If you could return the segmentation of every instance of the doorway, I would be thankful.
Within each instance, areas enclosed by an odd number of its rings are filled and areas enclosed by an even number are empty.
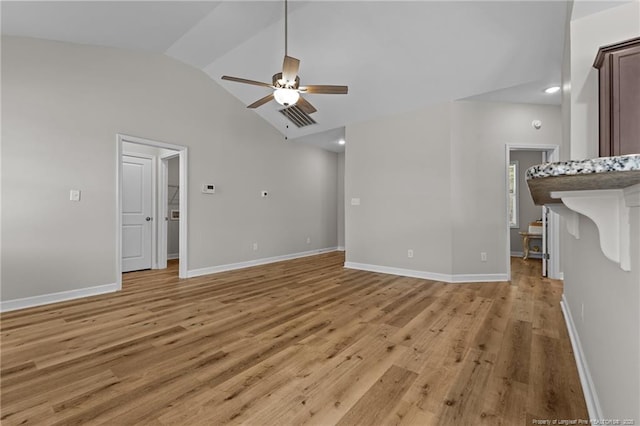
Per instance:
[[[160,188],[160,204],[159,213],[161,220],[159,224],[158,246],[159,254],[159,269],[165,269],[169,260],[173,261],[180,259],[180,220],[181,216],[180,199],[181,188],[180,187],[180,156],[176,153],[169,153],[160,156],[159,182]]]
[[[178,275],[181,279],[187,277],[187,182],[187,147],[136,137],[118,134],[117,138],[116,227],[116,270],[118,286],[122,288],[122,272],[144,269],[167,269],[167,256],[171,254],[178,258]],[[176,230],[177,243],[173,243],[173,254],[168,252],[168,228],[170,220]],[[174,176],[169,177],[169,161],[172,161]],[[169,178],[175,190],[171,194]],[[169,201],[172,201],[173,208],[169,209]]]
[[[542,276],[557,279],[562,278],[559,268],[559,218],[557,214],[550,212],[548,208],[534,205],[531,198],[524,176],[528,168],[534,165],[546,162],[558,161],[559,149],[558,145],[506,145],[506,193],[507,215],[507,269],[508,279],[511,280],[511,257],[515,256],[542,259]]]

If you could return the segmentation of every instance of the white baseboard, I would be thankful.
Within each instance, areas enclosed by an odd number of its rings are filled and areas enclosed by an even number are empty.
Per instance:
[[[337,252],[338,251],[344,252],[345,251],[345,247],[343,246],[338,246],[337,248]]]
[[[560,302],[575,358],[582,387],[590,419],[604,419],[595,388],[579,338],[569,307],[564,294]]]
[[[493,274],[453,274],[450,283],[466,283],[489,282],[499,282],[508,281],[507,273],[497,273]]]
[[[376,265],[351,262],[345,262],[344,267],[346,268],[403,276],[425,279],[450,283],[485,282],[507,281],[507,274],[455,274],[455,275],[413,270]]]
[[[167,256],[167,260],[179,259],[179,253],[174,253],[176,254],[168,254]]]
[[[188,278],[211,274],[245,268],[299,258],[336,251],[337,247],[336,247],[313,250],[285,255],[259,259],[236,263],[202,268],[187,271],[187,276]]]
[[[513,257],[523,257],[523,255],[524,255],[522,251],[511,251],[510,256]]]
[[[376,265],[351,262],[344,262],[344,268],[353,269],[388,274],[417,278],[440,281],[450,282],[450,275],[445,274],[399,268]]]
[[[91,287],[48,294],[18,299],[4,301],[0,302],[0,312],[5,312],[33,307],[75,299],[114,292],[120,289],[118,283],[109,284]]]

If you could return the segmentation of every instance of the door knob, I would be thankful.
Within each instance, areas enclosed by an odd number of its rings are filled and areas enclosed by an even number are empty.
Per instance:
[[[153,219],[150,217],[146,217],[145,219],[146,221],[150,221]]]

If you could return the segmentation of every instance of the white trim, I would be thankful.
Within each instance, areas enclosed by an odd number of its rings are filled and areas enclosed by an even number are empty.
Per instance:
[[[560,239],[559,235],[560,231],[560,216],[549,208],[548,221],[547,219],[548,232],[547,251],[553,256],[553,260],[547,266],[548,277],[552,279],[563,279],[563,273],[560,269]]]
[[[497,273],[493,274],[456,274],[452,275],[451,283],[467,283],[490,282],[503,282],[507,281],[507,274],[503,273]]]
[[[337,248],[337,252],[338,251],[344,252],[345,251],[345,247],[343,246],[338,246]]]
[[[117,133],[119,139],[123,142],[127,142],[151,146],[158,148],[162,148],[176,151],[180,151],[185,148],[184,146],[168,143],[149,139]]]
[[[331,252],[337,251],[337,247],[332,247],[328,248],[320,249],[296,253],[253,260],[223,265],[201,268],[187,271],[188,278],[234,270],[255,266],[263,265],[282,261],[305,257]]]
[[[54,303],[66,301],[81,298],[109,293],[118,291],[121,287],[117,282],[110,284],[102,285],[74,290],[72,290],[35,296],[4,301],[0,302],[0,312],[5,312],[39,306]]]
[[[167,260],[170,260],[179,259],[179,253],[176,253],[172,254],[167,254]]]
[[[168,254],[168,220],[165,219],[169,217],[168,204],[168,160],[181,156],[177,151],[170,153],[165,153],[160,155],[158,160],[159,166],[159,181],[158,194],[160,202],[158,206],[158,217],[160,218],[158,224],[158,265],[159,269],[163,269],[167,268],[167,259],[178,259],[178,254]]]
[[[179,265],[179,278],[187,278],[188,252],[188,232],[187,234],[188,227],[187,223],[188,213],[188,196],[187,192],[188,182],[188,148],[184,146],[166,143],[122,134],[116,134],[116,249],[116,254],[115,265],[118,289],[122,289],[122,269],[121,246],[122,237],[121,198],[121,193],[123,142],[135,143],[144,145],[173,150],[180,156],[180,181],[179,185],[180,189],[180,225],[179,248],[181,261]]]
[[[179,156],[179,153],[177,152],[173,153],[165,153],[160,155],[160,159],[165,160],[169,160],[171,159]]]
[[[122,250],[121,246],[122,242],[122,203],[121,196],[123,162],[122,160],[123,152],[122,137],[117,134],[116,141],[116,180],[115,209],[116,223],[115,260],[116,283],[118,291],[122,289]]]
[[[633,199],[637,197],[640,204],[640,183],[623,189],[606,189],[550,192],[551,197],[561,199],[563,204],[566,208],[558,209],[559,213],[571,212],[565,215],[568,230],[575,238],[579,239],[579,222],[578,213],[592,220],[598,229],[600,248],[605,257],[618,264],[623,271],[631,271],[631,257],[630,238],[631,230],[629,221],[630,209],[634,203]],[[625,201],[628,195],[631,206]]]
[[[345,262],[344,267],[346,268],[380,273],[403,276],[430,280],[451,283],[466,283],[489,282],[497,282],[506,281],[506,274],[446,274],[391,267],[353,262]]]
[[[546,162],[552,162],[559,161],[558,156],[559,152],[552,152],[559,149],[559,145],[551,144],[508,144],[510,150],[517,151],[546,151],[548,156],[548,151],[552,151],[550,156],[546,160]]]
[[[380,273],[403,276],[438,281],[451,282],[451,275],[424,271],[412,270],[402,268],[390,267],[385,266],[352,262],[344,262],[344,268]]]
[[[188,215],[188,148],[184,147],[180,154],[179,187],[180,194],[179,195],[180,216],[179,223],[179,251],[180,255],[179,270],[179,278],[188,278],[188,223],[187,219]]]
[[[509,163],[508,168],[515,165],[514,178],[515,180],[514,185],[514,189],[513,196],[515,199],[515,222],[508,224],[511,229],[520,229],[520,218],[519,220],[520,213],[519,196],[520,198],[519,178],[520,168],[518,160],[513,160],[509,159]],[[509,170],[507,173],[507,186],[508,198],[511,198],[511,193],[509,193],[509,187],[511,183],[509,177]],[[507,207],[507,212],[509,212],[509,205],[511,200],[509,199]],[[507,219],[509,222],[509,217]]]
[[[157,207],[158,243],[157,242],[158,260],[158,269],[163,269],[167,268],[168,253],[167,252],[168,212],[168,174],[167,159],[161,156],[158,160],[159,167],[158,168],[159,172],[158,181],[159,179],[158,194],[159,203]]]
[[[155,155],[140,153],[129,151],[123,150],[122,152],[122,156],[126,156],[140,158],[148,159],[152,160],[152,161],[156,159]]]
[[[523,255],[524,255],[522,251],[511,251],[510,254],[511,257],[523,257]]]
[[[571,314],[570,309],[564,294],[560,303],[565,320],[579,374],[580,379],[587,408],[589,414],[589,418],[594,419],[600,419],[604,418],[594,384],[588,366],[584,352],[582,348],[577,330]]]

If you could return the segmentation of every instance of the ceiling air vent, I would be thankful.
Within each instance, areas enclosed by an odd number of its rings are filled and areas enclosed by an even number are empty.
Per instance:
[[[294,105],[281,110],[280,111],[281,113],[295,124],[299,128],[307,126],[312,124],[316,124],[315,120],[312,119],[311,116],[306,113],[296,105]]]

